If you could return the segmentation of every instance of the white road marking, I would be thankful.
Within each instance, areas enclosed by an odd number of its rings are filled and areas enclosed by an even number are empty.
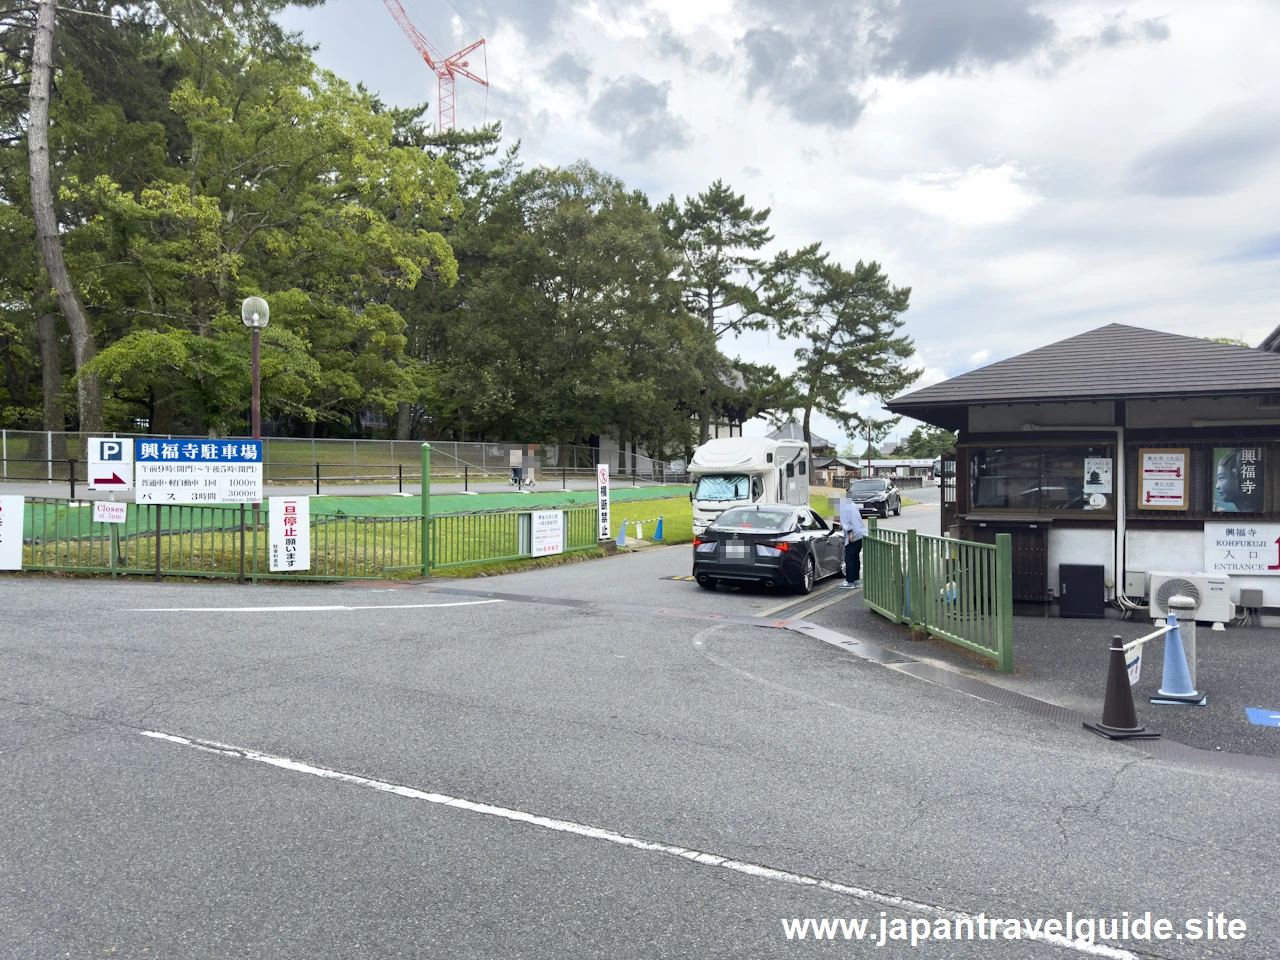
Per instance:
[[[795,606],[804,600],[794,598],[784,603],[765,609],[753,615],[760,617],[767,617],[785,608]],[[833,583],[825,588],[817,591],[816,595],[812,595],[807,599],[817,600],[827,596],[837,589],[837,584]]]
[[[443,603],[378,605],[336,605],[229,607],[132,608],[124,612],[310,612],[374,610],[389,609],[417,609],[454,607],[505,602],[499,599],[486,599],[482,600]]]
[[[412,799],[617,845],[641,851],[679,858],[692,863],[795,886],[812,887],[843,896],[890,907],[952,919],[970,919],[976,922],[976,916],[828,879],[801,874],[666,843],[628,836],[611,830],[495,805],[477,802],[312,765],[307,763],[226,744],[154,731],[139,731],[144,736],[232,758],[251,761]],[[1141,960],[1135,953],[1099,944],[1073,940],[1060,935],[1026,933],[1025,938],[1110,960]]]

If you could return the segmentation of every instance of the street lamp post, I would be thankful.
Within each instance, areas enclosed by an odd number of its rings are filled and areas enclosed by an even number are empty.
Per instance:
[[[260,331],[267,326],[269,321],[269,306],[264,299],[257,297],[248,297],[242,303],[242,322],[252,330],[252,361],[251,425],[253,439],[261,440],[260,395]]]

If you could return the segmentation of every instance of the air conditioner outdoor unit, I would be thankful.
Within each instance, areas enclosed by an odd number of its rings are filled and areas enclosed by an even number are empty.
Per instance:
[[[1230,599],[1229,578],[1215,575],[1152,571],[1149,575],[1150,579],[1149,591],[1150,613],[1153,618],[1164,618],[1168,616],[1167,601],[1175,595],[1183,595],[1195,600],[1198,604],[1195,613],[1195,620],[1227,623],[1234,615],[1234,605]]]

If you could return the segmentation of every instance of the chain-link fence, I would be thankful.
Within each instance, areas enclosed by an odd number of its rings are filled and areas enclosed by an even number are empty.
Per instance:
[[[265,483],[308,485],[315,483],[420,481],[421,441],[268,437],[262,442]],[[432,482],[505,482],[511,475],[512,455],[535,457],[538,470],[547,476],[568,479],[591,479],[599,462],[600,450],[588,446],[568,444],[533,444],[432,441]],[[0,480],[50,481],[65,483],[85,480],[88,438],[109,435],[101,433],[2,430],[0,434]],[[609,463],[611,474],[654,483],[687,482],[687,467],[683,460],[663,461],[630,453],[616,453]],[[165,439],[208,440],[206,436],[164,435]],[[142,438],[149,435],[121,432],[109,436]]]

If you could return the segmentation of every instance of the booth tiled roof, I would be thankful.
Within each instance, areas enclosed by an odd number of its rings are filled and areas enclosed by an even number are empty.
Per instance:
[[[1000,402],[1083,399],[1114,399],[1162,395],[1169,396],[1280,393],[1280,353],[1118,324],[1111,324],[966,373],[889,401],[885,406],[895,412],[908,413],[917,408]]]

